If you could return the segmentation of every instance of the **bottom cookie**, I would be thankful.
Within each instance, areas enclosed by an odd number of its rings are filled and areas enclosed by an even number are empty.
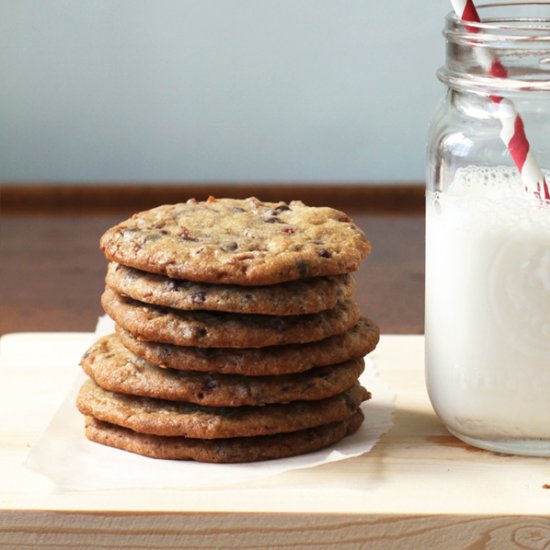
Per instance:
[[[234,463],[251,462],[296,456],[318,450],[333,444],[358,430],[364,419],[363,413],[359,409],[354,415],[344,421],[325,425],[290,433],[262,436],[207,440],[178,437],[167,437],[142,434],[105,422],[99,421],[90,416],[86,416],[86,437],[91,441],[153,458],[179,460],[190,460],[213,463]]]

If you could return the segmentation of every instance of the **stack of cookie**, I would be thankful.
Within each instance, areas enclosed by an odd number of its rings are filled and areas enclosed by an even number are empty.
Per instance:
[[[287,203],[264,203],[257,200],[212,199],[162,206],[136,215],[104,233],[100,245],[109,262],[102,305],[116,323],[116,333],[99,339],[83,356],[81,365],[90,378],[82,387],[77,400],[78,409],[86,416],[86,435],[90,440],[152,457],[217,462],[244,462],[292,456],[323,448],[356,431],[364,419],[359,405],[371,395],[357,381],[364,368],[363,356],[375,348],[380,333],[373,322],[361,316],[353,299],[354,279],[350,274],[371,251],[366,237],[345,214],[334,209],[309,207],[298,201]]]

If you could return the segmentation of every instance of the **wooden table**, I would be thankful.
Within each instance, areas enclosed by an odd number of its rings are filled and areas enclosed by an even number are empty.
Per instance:
[[[243,485],[181,491],[168,490],[60,491],[23,465],[24,458],[69,389],[76,370],[74,357],[89,334],[42,334],[3,338],[6,361],[0,364],[0,548],[228,548],[479,548],[548,548],[550,541],[550,462],[545,459],[500,456],[471,448],[450,436],[433,413],[423,383],[423,203],[421,187],[406,187],[388,191],[377,187],[301,188],[255,188],[240,186],[231,190],[233,196],[302,197],[310,204],[330,204],[348,210],[373,241],[374,252],[358,273],[357,297],[363,311],[380,323],[384,337],[372,357],[382,378],[397,392],[393,427],[368,455],[304,471],[296,471]],[[198,187],[159,187],[155,189],[108,189],[99,194],[96,188],[39,188],[3,191],[1,218],[1,302],[0,331],[91,331],[101,310],[98,303],[106,264],[97,249],[99,234],[134,210],[206,193]],[[49,349],[43,360],[23,366],[28,349]],[[230,194],[225,188],[207,190],[217,196]]]

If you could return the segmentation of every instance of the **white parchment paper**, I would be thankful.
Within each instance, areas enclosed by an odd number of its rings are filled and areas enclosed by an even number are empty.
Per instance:
[[[31,449],[26,462],[27,466],[50,479],[58,488],[68,490],[151,489],[169,488],[174,489],[238,484],[272,476],[291,470],[310,468],[326,463],[343,460],[366,453],[372,449],[378,440],[392,425],[395,394],[388,385],[381,380],[371,359],[367,356],[365,371],[359,380],[372,394],[372,398],[361,406],[366,420],[355,434],[326,449],[300,456],[254,463],[234,464],[208,464],[189,461],[161,460],[141,456],[88,441],[84,435],[83,418],[75,406],[76,396],[81,385],[86,378],[84,374],[79,375],[67,397],[38,441]],[[112,321],[103,316],[98,323],[96,334],[98,336],[114,331]]]

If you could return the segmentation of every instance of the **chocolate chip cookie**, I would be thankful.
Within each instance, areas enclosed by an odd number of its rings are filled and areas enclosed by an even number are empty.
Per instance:
[[[333,396],[350,388],[356,381],[364,369],[364,359],[351,360],[341,364],[315,368],[305,373],[281,376],[270,376],[256,377],[164,369],[134,355],[123,346],[116,335],[112,334],[101,338],[94,343],[84,355],[80,363],[84,371],[101,387],[109,391],[167,400],[183,401],[196,404],[219,407],[284,403],[299,400],[318,400]]]
[[[106,285],[117,293],[145,303],[164,306],[181,310],[204,310],[285,316],[315,313],[336,307],[337,302],[351,297],[355,288],[355,282],[352,276],[347,274],[337,276],[316,278],[258,287],[246,287],[234,285],[214,285],[174,279],[146,272],[111,262],[108,267]]]
[[[314,367],[336,364],[355,358],[361,357],[374,350],[379,340],[379,328],[371,319],[361,318],[358,323],[346,332],[320,341],[303,344],[242,349],[185,347],[140,340],[121,327],[116,325],[116,330],[123,345],[138,356],[163,367],[181,370],[189,370],[251,376],[281,375],[306,371]]]
[[[339,303],[333,309],[314,314],[290,316],[274,316],[195,311],[182,311],[145,304],[119,295],[107,287],[100,300],[106,312],[121,326],[133,334],[144,340],[169,343],[181,346],[241,348],[249,348],[316,341],[344,332],[356,324],[359,318],[359,310],[355,302],[349,299]]]
[[[172,278],[218,284],[255,285],[268,285],[300,279],[349,273],[357,270],[361,262],[370,253],[370,244],[364,234],[345,213],[326,207],[309,207],[298,201],[274,203],[262,202],[253,197],[243,200],[211,198],[202,202],[192,199],[184,203],[162,206],[140,213],[108,230],[100,240],[100,248],[109,260],[145,271],[167,275]]]
[[[246,437],[296,431],[334,422],[340,422],[352,416],[357,410],[362,402],[371,396],[358,382],[345,392],[326,399],[315,401],[297,401],[287,404],[274,404],[262,406],[224,407],[207,407],[181,402],[168,401],[125,395],[104,390],[91,380],[87,380],[83,385],[77,397],[77,406],[82,414],[130,429],[137,432],[165,436],[180,436],[203,439]]]
[[[202,462],[221,463],[238,463],[283,458],[307,453],[318,450],[333,444],[357,431],[363,421],[363,413],[359,410],[346,420],[289,433],[262,436],[206,440],[181,437],[166,437],[142,434],[119,426],[97,420],[92,417],[86,417],[86,437],[92,441],[145,456],[162,459],[193,460]]]

